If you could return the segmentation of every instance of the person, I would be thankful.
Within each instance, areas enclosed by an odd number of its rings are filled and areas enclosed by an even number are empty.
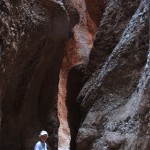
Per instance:
[[[39,138],[40,139],[35,145],[34,150],[47,150],[47,146],[46,141],[48,137],[48,133],[46,131],[42,130],[40,133]]]

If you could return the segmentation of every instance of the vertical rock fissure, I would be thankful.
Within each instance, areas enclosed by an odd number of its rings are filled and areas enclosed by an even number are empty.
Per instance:
[[[76,148],[76,137],[78,132],[80,120],[80,110],[79,106],[76,102],[76,98],[78,95],[83,85],[83,80],[84,68],[89,58],[89,54],[91,49],[93,45],[93,41],[95,33],[96,33],[97,27],[94,21],[90,17],[89,13],[91,13],[87,9],[87,5],[89,6],[89,2],[85,0],[73,0],[69,1],[65,0],[66,6],[70,8],[69,11],[69,16],[74,18],[69,19],[71,20],[69,21],[73,21],[70,26],[72,27],[74,24],[78,22],[79,21],[74,21],[79,16],[75,16],[74,11],[70,10],[72,7],[76,9],[78,11],[80,19],[79,23],[72,29],[72,35],[67,43],[66,47],[66,51],[65,55],[60,74],[59,86],[58,101],[58,111],[60,123],[59,132],[59,150],[75,150]],[[104,11],[104,7],[101,11],[101,15]],[[101,17],[97,16],[95,16],[99,18]],[[86,62],[83,64],[81,63]],[[100,5],[99,2],[98,5]]]
[[[68,75],[67,82],[67,88],[66,103],[68,110],[68,122],[70,129],[71,139],[70,146],[70,150],[75,150],[76,148],[76,138],[78,131],[80,123],[80,108],[78,104],[76,102],[76,98],[82,87],[83,83],[82,84],[83,78],[83,65],[81,64],[82,65],[77,65],[71,68],[71,69]]]
[[[1,55],[4,51],[4,44],[2,39],[0,39],[0,53]]]

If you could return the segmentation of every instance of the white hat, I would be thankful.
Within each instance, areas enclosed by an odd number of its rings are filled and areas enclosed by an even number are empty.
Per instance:
[[[40,136],[45,135],[47,135],[48,137],[48,135],[47,131],[42,130],[40,133]]]

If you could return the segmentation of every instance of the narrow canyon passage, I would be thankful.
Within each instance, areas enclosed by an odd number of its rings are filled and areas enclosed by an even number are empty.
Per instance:
[[[1,0],[0,5],[0,12],[1,16],[0,23],[0,150],[32,150],[40,144],[43,149],[54,150],[149,150],[150,144],[150,57],[149,17],[150,5],[149,0],[63,0],[22,0],[18,1],[6,0]],[[49,137],[45,141],[39,134],[43,130],[47,131]]]
[[[70,149],[70,145],[71,135],[69,127],[67,118],[68,114],[66,104],[67,86],[68,73],[69,73],[72,67],[78,65],[84,61],[88,61],[89,57],[89,54],[92,47],[94,35],[96,31],[96,26],[87,13],[86,5],[85,0],[75,1],[77,0],[72,0],[72,5],[77,9],[79,13],[80,19],[79,23],[73,28],[73,32],[74,36],[68,41],[66,47],[66,51],[61,69],[60,74],[59,86],[58,99],[58,114],[60,122],[59,133],[58,132],[59,140],[58,144],[59,150],[68,150]],[[72,90],[72,94],[76,93],[74,92],[76,91]],[[75,101],[75,99],[70,99],[70,101]],[[76,118],[73,119],[76,120]]]

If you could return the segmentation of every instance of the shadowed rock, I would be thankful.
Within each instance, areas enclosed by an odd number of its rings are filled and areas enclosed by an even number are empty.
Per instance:
[[[149,131],[148,121],[150,108],[149,105],[149,90],[148,86],[149,80],[149,58],[148,51],[149,33],[148,35],[149,27],[148,19],[149,13],[149,1],[145,0],[139,1],[132,1],[110,1],[106,9],[98,31],[96,37],[90,56],[89,63],[87,67],[87,72],[88,80],[84,85],[77,98],[77,100],[81,105],[81,126],[78,131],[77,140],[77,150],[83,150],[87,149],[92,150],[117,149],[122,150],[131,149],[135,150],[137,149],[148,150],[150,134]]]
[[[48,131],[49,135],[48,143],[53,150],[58,149],[58,131],[59,123],[57,113],[57,100],[58,88],[59,72],[64,53],[65,44],[68,37],[68,33],[69,23],[67,14],[63,4],[55,1],[46,1],[44,0],[40,1],[36,0],[28,1],[29,0],[21,1],[10,1],[2,0],[0,10],[1,18],[0,22],[1,26],[0,31],[0,36],[3,40],[5,48],[4,54],[1,57],[1,66],[0,64],[1,72],[1,79],[0,83],[1,89],[2,112],[1,133],[1,148],[5,150],[11,149],[16,150],[28,150],[33,149],[34,144],[38,140],[38,136],[41,130],[44,129]]]

